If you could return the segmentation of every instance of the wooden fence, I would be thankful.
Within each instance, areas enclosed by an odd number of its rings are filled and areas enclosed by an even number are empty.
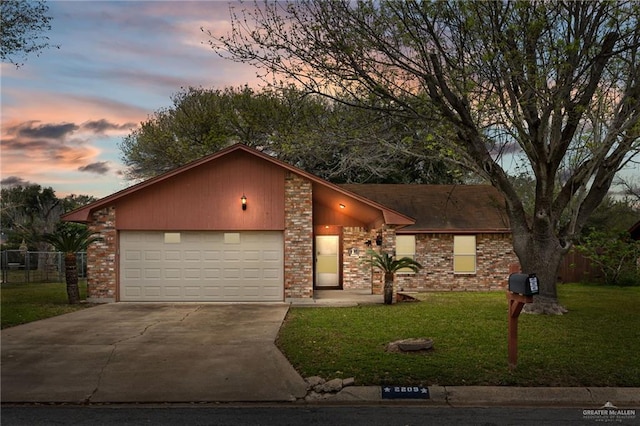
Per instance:
[[[565,255],[558,271],[558,282],[568,283],[571,282],[583,282],[600,283],[604,282],[604,275],[601,269],[582,254],[574,249],[571,249],[571,251]]]

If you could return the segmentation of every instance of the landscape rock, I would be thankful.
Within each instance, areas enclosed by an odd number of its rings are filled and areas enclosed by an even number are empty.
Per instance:
[[[306,383],[307,382],[309,388],[313,388],[326,382],[326,380],[321,377],[317,376],[312,376],[305,378]]]
[[[309,402],[325,400],[333,397],[343,389],[343,388],[355,385],[355,378],[351,377],[343,379],[337,378],[328,381],[321,377],[317,376],[311,376],[304,379],[307,384],[307,395],[303,398],[299,399]]]
[[[343,382],[342,379],[337,378],[328,381],[321,385],[319,385],[319,391],[325,393],[333,393],[337,392],[341,390],[343,386]],[[314,390],[318,391],[318,389],[314,387]]]
[[[404,339],[392,342],[388,344],[386,348],[387,352],[414,352],[427,351],[433,348],[433,339],[424,338]]]

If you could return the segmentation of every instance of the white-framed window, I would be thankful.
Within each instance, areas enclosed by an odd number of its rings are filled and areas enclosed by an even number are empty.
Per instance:
[[[454,273],[459,274],[476,274],[476,235],[454,235],[453,266]]]
[[[407,257],[415,260],[416,242],[415,235],[396,235],[396,259]],[[414,274],[415,272],[408,268],[404,268],[397,271],[398,273],[405,274]]]

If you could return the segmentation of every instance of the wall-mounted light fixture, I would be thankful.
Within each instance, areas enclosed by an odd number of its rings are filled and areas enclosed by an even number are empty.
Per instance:
[[[247,209],[247,197],[243,194],[241,198],[242,211]]]
[[[340,203],[339,205],[340,209],[344,209],[346,206],[344,204]]]

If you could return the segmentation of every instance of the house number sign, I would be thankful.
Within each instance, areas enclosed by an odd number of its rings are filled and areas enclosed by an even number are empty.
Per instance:
[[[382,386],[382,399],[429,399],[429,391],[427,387],[409,386]]]

